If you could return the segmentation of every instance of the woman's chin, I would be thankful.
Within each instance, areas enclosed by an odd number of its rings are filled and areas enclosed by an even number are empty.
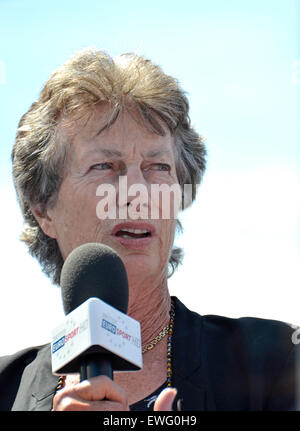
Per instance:
[[[124,263],[128,277],[129,283],[135,280],[143,280],[152,276],[150,275],[152,274],[157,277],[158,273],[158,268],[153,261],[153,257],[151,257],[144,255],[140,255],[139,254],[135,255],[127,256],[122,259]]]

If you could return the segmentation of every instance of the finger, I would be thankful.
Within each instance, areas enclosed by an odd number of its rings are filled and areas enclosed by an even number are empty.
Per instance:
[[[161,392],[156,401],[154,405],[154,411],[172,411],[172,405],[176,396],[177,392],[177,388],[166,388]]]
[[[122,404],[127,405],[127,397],[125,392],[122,387],[121,387],[114,382],[107,376],[98,376],[81,382],[73,387],[74,393],[75,396],[83,399],[91,401],[108,400],[118,402]]]
[[[125,408],[122,404],[116,402],[110,401],[85,401],[74,399],[69,397],[65,397],[58,403],[54,406],[53,411],[129,411],[129,408]]]
[[[53,402],[53,408],[56,410],[99,410],[106,409],[111,410],[108,402],[113,402],[116,406],[116,410],[129,410],[127,397],[125,391],[118,385],[106,376],[99,376],[65,388],[56,393]],[[101,400],[105,400],[106,404],[98,405]]]

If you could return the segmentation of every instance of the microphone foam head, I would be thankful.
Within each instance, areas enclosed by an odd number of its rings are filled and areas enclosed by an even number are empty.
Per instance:
[[[127,313],[129,293],[128,290],[128,281],[125,267],[119,255],[111,248],[105,245],[98,243],[87,243],[78,247],[71,252],[66,259],[63,266],[60,279],[64,311],[68,314],[92,296],[102,300],[125,314]]]

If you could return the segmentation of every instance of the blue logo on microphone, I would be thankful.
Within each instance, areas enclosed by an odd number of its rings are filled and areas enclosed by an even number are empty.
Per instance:
[[[117,329],[115,325],[108,321],[104,319],[102,319],[102,323],[101,324],[102,328],[103,328],[108,331],[114,334],[116,334],[116,329]]]
[[[54,343],[53,342],[52,349],[52,354],[53,354],[65,345],[65,336],[62,337]]]

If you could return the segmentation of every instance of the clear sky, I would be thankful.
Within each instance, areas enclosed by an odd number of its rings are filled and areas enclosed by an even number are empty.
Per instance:
[[[190,100],[192,124],[205,137],[208,149],[208,167],[197,201],[182,217],[184,232],[176,241],[185,248],[185,263],[170,280],[170,290],[191,308],[202,314],[218,314],[234,317],[249,315],[277,319],[300,324],[300,231],[300,186],[299,99],[300,77],[299,26],[299,0],[188,0],[184,2],[176,0],[153,1],[117,0],[109,2],[90,0],[79,2],[68,0],[0,0],[0,188],[2,201],[0,217],[2,229],[0,315],[1,333],[0,356],[26,346],[48,342],[52,328],[57,325],[62,316],[60,293],[40,271],[38,263],[32,259],[18,239],[22,224],[11,180],[10,154],[19,119],[34,100],[52,71],[72,54],[88,45],[103,49],[112,55],[132,51],[150,58],[179,79]]]

